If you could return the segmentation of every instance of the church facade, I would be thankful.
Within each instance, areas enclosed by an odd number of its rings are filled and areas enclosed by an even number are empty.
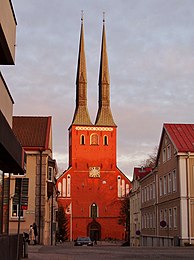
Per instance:
[[[122,199],[129,194],[131,186],[129,179],[121,172],[117,166],[116,154],[117,128],[112,115],[110,104],[110,82],[106,44],[105,20],[103,22],[100,65],[99,76],[99,103],[96,119],[94,125],[91,121],[87,106],[87,79],[86,62],[84,44],[84,33],[83,18],[81,18],[81,26],[78,59],[76,85],[76,106],[74,116],[71,124],[69,128],[69,167],[58,179],[57,184],[59,193],[58,202],[59,206],[63,206],[68,218],[69,240],[73,240],[80,236],[90,236],[93,240],[115,239],[124,240],[125,232],[125,227],[119,224],[119,218]]]

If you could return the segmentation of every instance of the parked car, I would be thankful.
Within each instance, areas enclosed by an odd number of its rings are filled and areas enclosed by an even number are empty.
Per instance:
[[[91,237],[78,237],[74,242],[74,246],[83,246],[84,245],[89,246],[93,246],[93,243],[91,239],[89,238]]]

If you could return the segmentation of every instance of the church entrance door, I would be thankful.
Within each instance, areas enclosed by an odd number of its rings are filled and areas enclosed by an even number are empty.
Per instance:
[[[97,241],[101,240],[101,227],[99,223],[94,220],[93,222],[92,220],[92,222],[88,224],[88,235],[91,239],[93,241]]]

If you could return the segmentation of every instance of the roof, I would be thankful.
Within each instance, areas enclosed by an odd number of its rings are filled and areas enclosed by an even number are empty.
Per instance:
[[[150,167],[135,167],[134,170],[133,176],[133,180],[137,179],[139,180],[146,176],[147,175],[152,171],[152,168]]]
[[[164,128],[169,136],[171,140],[176,148],[178,152],[194,152],[194,124],[173,124],[165,123],[164,126]]]
[[[23,147],[29,148],[31,147],[40,149],[41,148],[47,149],[49,144],[49,138],[51,123],[51,116],[47,117],[43,117],[23,116],[14,116],[13,119],[13,131],[17,137]]]

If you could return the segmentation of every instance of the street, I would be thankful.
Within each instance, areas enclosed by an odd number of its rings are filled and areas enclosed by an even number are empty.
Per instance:
[[[162,247],[158,248],[138,247],[124,247],[119,244],[99,242],[98,244],[92,247],[82,246],[84,247],[74,247],[73,243],[69,242],[65,242],[67,243],[60,244],[56,246],[30,246],[29,249],[28,259],[33,260],[95,260],[120,260],[125,259],[123,260],[130,259],[167,259],[194,259],[194,247],[176,247],[166,248]]]

